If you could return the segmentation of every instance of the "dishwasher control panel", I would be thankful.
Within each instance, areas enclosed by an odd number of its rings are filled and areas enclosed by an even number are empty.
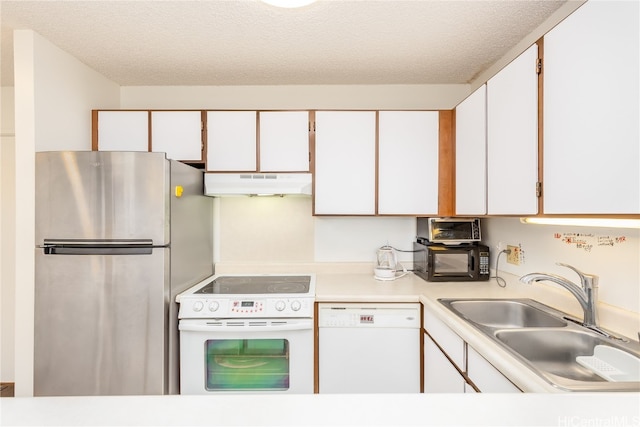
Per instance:
[[[419,304],[408,303],[403,304],[326,304],[319,304],[318,323],[319,327],[347,328],[370,327],[389,327],[420,328],[420,308]]]

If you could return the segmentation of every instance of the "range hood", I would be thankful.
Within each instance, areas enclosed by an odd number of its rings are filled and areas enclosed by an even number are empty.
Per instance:
[[[205,195],[210,196],[253,195],[311,195],[312,189],[312,179],[310,173],[205,173]]]

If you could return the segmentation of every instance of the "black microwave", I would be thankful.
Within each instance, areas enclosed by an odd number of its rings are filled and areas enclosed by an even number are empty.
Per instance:
[[[489,268],[489,247],[479,244],[454,245],[433,244],[424,239],[418,238],[414,245],[414,273],[428,281],[440,282],[449,281],[484,281],[489,280],[490,273]]]

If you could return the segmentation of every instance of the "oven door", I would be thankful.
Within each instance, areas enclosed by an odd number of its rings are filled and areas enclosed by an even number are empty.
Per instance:
[[[313,319],[182,319],[179,324],[180,336],[180,382],[181,394],[239,393],[313,393],[314,359]]]

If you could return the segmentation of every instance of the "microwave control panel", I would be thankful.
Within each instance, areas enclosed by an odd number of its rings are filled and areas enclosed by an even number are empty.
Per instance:
[[[489,252],[481,251],[479,254],[479,271],[480,275],[489,275]]]

